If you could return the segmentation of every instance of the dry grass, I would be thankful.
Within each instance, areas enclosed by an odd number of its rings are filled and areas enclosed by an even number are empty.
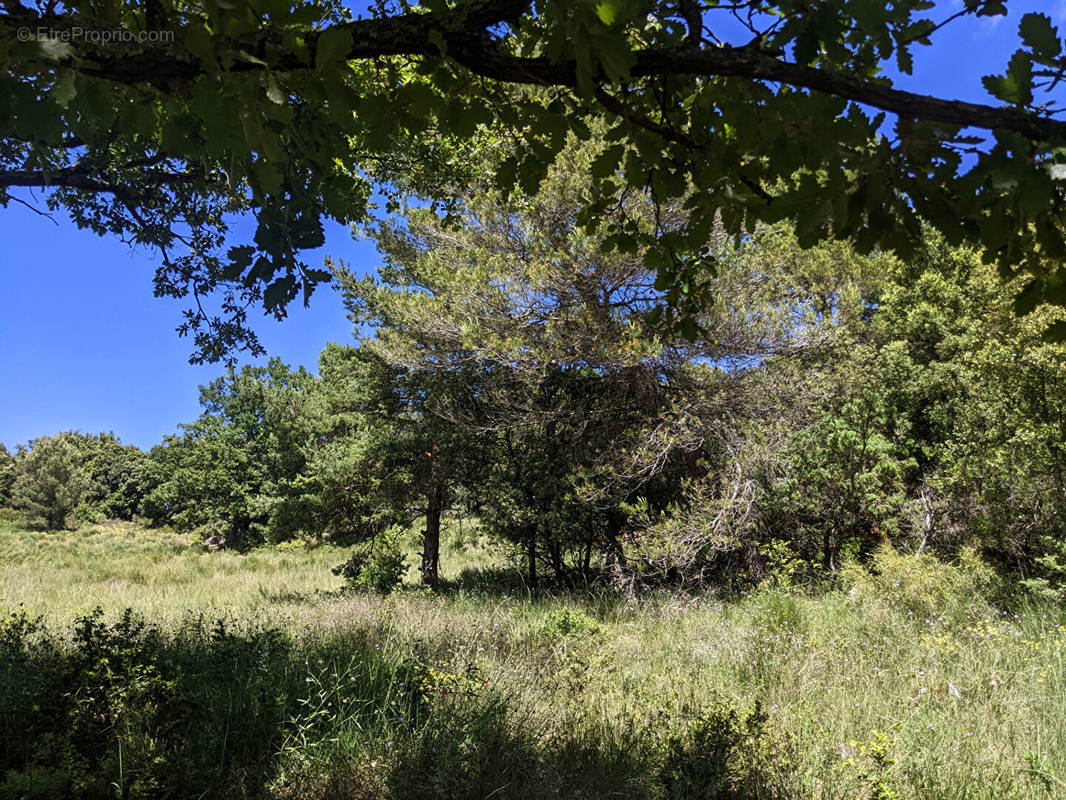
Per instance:
[[[283,627],[310,639],[354,632],[381,652],[430,666],[439,680],[506,701],[508,727],[536,742],[590,742],[620,758],[643,729],[682,730],[717,700],[736,710],[759,705],[766,714],[766,796],[848,798],[1066,798],[1066,612],[1060,607],[1016,599],[1008,612],[994,609],[981,598],[988,579],[974,563],[952,566],[883,553],[876,578],[856,568],[842,578],[841,588],[814,596],[772,588],[729,602],[661,597],[632,601],[607,596],[530,599],[521,592],[457,591],[435,597],[410,586],[389,597],[336,594],[339,582],[328,570],[344,556],[334,548],[265,550],[246,555],[203,552],[178,536],[126,526],[104,526],[61,535],[0,529],[0,604],[8,611],[19,605],[58,624],[100,603],[111,614],[129,606],[161,620],[204,611]],[[486,570],[499,559],[475,540],[457,549],[453,535],[445,552],[446,577],[471,564]],[[660,796],[652,781],[631,785],[632,796]]]

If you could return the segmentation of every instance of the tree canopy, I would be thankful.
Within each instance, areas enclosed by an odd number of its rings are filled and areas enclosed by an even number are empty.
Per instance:
[[[277,0],[151,0],[123,3],[4,0],[0,16],[0,203],[26,202],[19,190],[48,187],[48,204],[65,207],[78,224],[160,250],[156,292],[192,299],[182,332],[194,334],[199,358],[218,359],[236,345],[258,350],[246,313],[258,302],[277,315],[330,274],[307,264],[301,253],[323,243],[323,221],[357,222],[367,218],[375,186],[396,197],[411,192],[445,202],[479,169],[478,148],[486,141],[509,141],[512,153],[493,168],[498,187],[533,193],[571,137],[586,138],[591,126],[607,131],[580,223],[593,228],[610,216],[603,247],[643,254],[664,290],[665,322],[692,323],[710,290],[707,278],[716,268],[706,243],[715,224],[740,237],[761,224],[790,220],[803,246],[831,237],[848,238],[863,252],[888,248],[907,256],[920,245],[923,219],[953,244],[976,244],[1006,278],[1027,272],[1016,305],[1025,312],[1042,300],[1066,305],[1065,241],[1062,225],[1066,132],[1056,101],[1066,67],[1066,51],[1049,15],[1029,12],[1020,19],[1017,48],[1001,73],[981,77],[991,102],[982,104],[916,94],[894,87],[888,72],[912,73],[917,47],[935,46],[940,30],[964,17],[1005,15],[1007,0],[968,0],[946,12],[928,1],[778,0],[488,0],[379,3],[363,17],[338,4]],[[605,213],[634,192],[685,208],[647,230]],[[252,242],[227,241],[228,214],[248,212],[257,220]]]

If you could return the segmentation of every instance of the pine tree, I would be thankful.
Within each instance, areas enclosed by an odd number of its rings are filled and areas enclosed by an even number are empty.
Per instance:
[[[49,530],[66,528],[71,515],[83,500],[90,487],[90,478],[82,466],[82,460],[75,434],[67,431],[53,436],[34,439],[28,448],[22,448],[15,457],[14,478],[11,494],[11,505],[26,512],[31,516],[42,519]]]

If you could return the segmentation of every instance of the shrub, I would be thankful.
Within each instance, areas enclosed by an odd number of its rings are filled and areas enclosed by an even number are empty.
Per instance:
[[[354,548],[348,560],[332,569],[333,574],[344,577],[347,589],[372,592],[385,595],[391,593],[402,582],[408,568],[406,564],[406,554],[398,548],[394,542],[383,545],[379,541],[377,547],[364,545]]]
[[[758,704],[741,712],[718,701],[700,713],[694,722],[668,739],[658,777],[664,796],[672,800],[684,798],[705,798],[709,800],[744,800],[782,796],[773,765],[777,752],[767,727],[768,717]]]
[[[548,639],[557,639],[574,634],[595,634],[601,632],[601,627],[598,622],[580,610],[569,608],[563,608],[550,610],[537,630],[539,634]]]
[[[865,568],[853,562],[844,567],[841,577],[850,597],[857,602],[884,602],[920,620],[958,618],[987,608],[987,600],[995,587],[995,572],[971,550],[964,549],[955,563],[948,563],[928,554],[910,555],[900,553],[888,545],[882,545]]]
[[[411,669],[374,651],[357,639],[318,639],[299,644],[274,628],[231,632],[222,621],[210,624],[198,617],[171,634],[128,613],[115,623],[105,623],[99,610],[78,620],[71,635],[63,636],[20,614],[0,624],[0,797],[160,798],[262,796],[282,765],[282,755],[297,747],[311,758],[334,747],[357,749],[409,724],[423,702]]]

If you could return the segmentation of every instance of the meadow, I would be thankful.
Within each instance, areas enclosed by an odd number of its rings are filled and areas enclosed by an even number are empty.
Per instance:
[[[31,531],[3,522],[0,538],[0,797],[585,798],[1066,798],[1066,609],[1049,601],[1005,594],[990,571],[972,556],[953,564],[882,550],[867,568],[844,567],[835,586],[817,588],[767,586],[739,597],[657,595],[632,599],[608,593],[530,596],[504,558],[468,527],[446,530],[441,590],[434,595],[410,582],[388,596],[346,592],[330,569],[345,559],[345,551],[329,545],[208,553],[197,543],[167,531],[114,522],[70,532]]]

